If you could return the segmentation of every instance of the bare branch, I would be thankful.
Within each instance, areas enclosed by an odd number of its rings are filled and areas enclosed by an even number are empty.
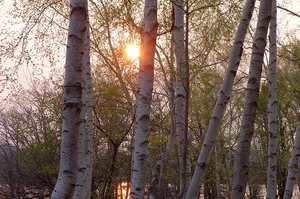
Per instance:
[[[300,17],[300,14],[298,14],[286,8],[279,6],[276,7],[279,8],[285,11],[286,11],[291,14],[297,17]]]
[[[300,57],[294,58],[292,58],[286,55],[282,54],[277,54],[278,57],[282,57],[288,59],[290,61],[300,61]]]

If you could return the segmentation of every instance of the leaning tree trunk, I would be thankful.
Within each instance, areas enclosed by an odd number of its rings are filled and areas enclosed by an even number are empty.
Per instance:
[[[252,15],[255,3],[255,0],[247,0],[244,9],[236,34],[234,42],[231,53],[229,62],[225,77],[216,103],[214,109],[212,116],[210,120],[207,132],[199,155],[194,173],[185,199],[197,199],[199,195],[201,185],[202,185],[208,166],[211,154],[214,147],[220,124],[224,113],[226,109],[226,105],[229,100],[232,90],[234,80],[241,58],[243,49],[243,45],[245,37]]]
[[[298,164],[300,156],[300,117],[298,114],[298,121],[296,130],[296,134],[294,143],[294,147],[292,153],[292,155],[289,162],[288,171],[288,175],[283,199],[291,199],[293,194],[295,182],[296,180],[296,176],[298,168]]]
[[[187,62],[185,54],[185,48],[184,25],[184,4],[183,0],[176,0],[174,3],[174,36],[175,52],[177,73],[176,74],[176,82],[175,105],[175,118],[176,132],[178,136],[179,157],[180,179],[180,191],[178,195],[179,199],[183,198],[189,185],[190,181],[190,173],[188,173],[189,159],[187,132],[187,121],[189,121],[185,118],[189,115],[187,113],[188,109],[187,104],[188,96],[188,88]]]
[[[136,97],[136,107],[137,105],[136,114],[135,128],[134,145],[133,154],[131,178],[131,188],[130,199],[142,199],[144,196],[144,191],[146,175],[146,171],[148,150],[148,135],[149,127],[150,111],[152,96],[154,76],[154,58],[156,45],[157,29],[158,26],[157,21],[157,0],[146,0],[144,10],[144,17],[143,26],[141,32],[141,46],[140,65],[138,85]]]
[[[254,125],[256,114],[260,85],[262,67],[265,49],[268,30],[270,20],[271,16],[271,7],[272,1],[268,0],[261,0],[260,3],[259,13],[256,31],[252,48],[252,54],[248,80],[243,114],[241,127],[235,156],[234,169],[234,178],[233,187],[231,193],[231,199],[240,199],[245,198],[246,187],[247,183],[249,168],[249,159],[251,143],[254,130]]]
[[[82,103],[82,73],[83,69],[82,66],[86,64],[84,61],[84,46],[85,36],[87,29],[86,25],[87,13],[87,5],[86,0],[71,0],[70,19],[67,47],[64,88],[64,107],[63,112],[62,133],[61,150],[59,176],[51,197],[53,199],[66,199],[73,198],[77,177],[78,170],[77,166],[78,158],[78,138],[80,131],[81,120],[80,116]]]
[[[277,159],[278,137],[277,133],[278,117],[278,108],[277,85],[276,71],[277,65],[277,46],[276,42],[277,30],[277,15],[276,0],[272,0],[272,14],[270,22],[270,55],[269,78],[269,102],[268,107],[269,111],[268,116],[269,141],[268,154],[268,170],[267,193],[267,199],[272,199],[276,198],[277,184]]]

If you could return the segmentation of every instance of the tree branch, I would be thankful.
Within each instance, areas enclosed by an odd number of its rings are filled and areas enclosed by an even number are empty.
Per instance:
[[[300,17],[300,14],[298,14],[286,8],[279,6],[276,7],[279,8],[285,11],[286,11],[291,14],[297,17]]]

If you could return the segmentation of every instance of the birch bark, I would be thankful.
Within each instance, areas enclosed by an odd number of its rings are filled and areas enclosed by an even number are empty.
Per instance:
[[[271,7],[272,1],[268,0],[261,0],[260,3],[259,13],[256,31],[252,48],[252,54],[248,80],[247,86],[246,95],[244,106],[244,110],[242,118],[242,122],[235,156],[234,169],[234,178],[233,187],[231,193],[231,199],[240,199],[245,198],[245,194],[248,176],[249,168],[249,159],[251,143],[254,129],[254,125],[256,114],[258,97],[259,93],[263,59],[264,55],[269,24],[271,16]]]
[[[67,45],[65,73],[64,92],[64,104],[63,117],[62,130],[61,153],[59,174],[57,182],[51,196],[52,199],[68,199],[73,197],[73,196],[77,179],[78,145],[78,138],[80,130],[81,120],[80,116],[82,103],[82,67],[84,64],[84,38],[87,29],[86,27],[87,9],[85,0],[72,0],[70,4],[70,20]]]
[[[226,109],[226,105],[230,98],[231,93],[234,80],[241,58],[243,49],[243,45],[245,37],[252,15],[255,3],[255,0],[247,0],[243,12],[236,34],[230,57],[229,63],[223,83],[216,102],[212,116],[210,120],[207,132],[199,155],[194,173],[189,187],[187,192],[186,199],[197,199],[199,194],[201,185],[202,185],[209,162],[212,151],[214,147],[220,124],[224,113]]]
[[[92,109],[91,82],[90,56],[90,48],[89,25],[89,21],[88,10],[87,8],[86,14],[87,12],[86,21],[86,31],[84,37],[84,53],[83,60],[84,64],[82,67],[82,97],[81,118],[81,122],[80,131],[78,139],[78,170],[77,181],[74,194],[73,199],[77,199],[90,198],[91,186],[88,184],[91,183],[92,167],[87,165],[92,165],[91,153],[87,152],[87,146],[92,147],[93,141],[91,137],[88,137],[90,133],[93,133],[93,126],[91,126]],[[88,4],[85,0],[85,7],[88,8]],[[87,125],[87,121],[89,122]],[[89,116],[89,118],[86,117]]]
[[[90,63],[90,40],[89,23],[89,19],[87,22],[87,28],[88,26],[87,33],[87,46],[86,46],[88,51],[86,63],[87,63],[86,74],[86,99],[87,97],[86,104],[86,109],[87,113],[86,117],[87,123],[86,129],[87,129],[85,153],[86,172],[85,177],[85,187],[86,193],[85,198],[87,199],[91,198],[91,191],[93,167],[93,156],[94,152],[93,148],[94,144],[94,135],[93,114],[93,106],[92,108],[93,102],[92,83],[92,79]]]
[[[179,157],[180,179],[180,191],[178,195],[179,199],[183,197],[186,192],[190,182],[190,173],[188,173],[189,159],[188,150],[187,127],[187,121],[186,117],[188,116],[187,111],[188,111],[187,104],[188,96],[187,94],[188,84],[187,67],[187,62],[185,54],[185,48],[184,25],[184,4],[183,0],[176,0],[174,3],[174,15],[175,19],[174,24],[174,36],[175,52],[177,73],[176,76],[176,82],[175,105],[175,118],[176,132],[178,136]]]
[[[269,102],[268,107],[269,111],[268,118],[269,140],[268,155],[268,170],[267,193],[267,199],[271,199],[276,198],[277,182],[277,158],[278,138],[277,134],[278,116],[278,108],[277,85],[276,71],[277,65],[277,46],[276,42],[277,30],[277,15],[276,0],[272,0],[272,14],[270,22],[270,53],[269,86]]]
[[[291,199],[293,195],[294,187],[296,179],[296,175],[298,170],[298,165],[300,154],[300,119],[298,115],[298,121],[296,130],[296,134],[294,143],[294,147],[292,153],[292,155],[289,162],[288,171],[288,175],[283,199]]]
[[[86,130],[86,76],[85,78],[86,70],[86,65],[85,63],[82,67],[82,102],[80,116],[80,121],[81,121],[78,139],[77,148],[78,159],[77,164],[78,171],[77,176],[77,180],[74,194],[73,199],[81,199],[85,198],[85,185],[84,187],[85,179],[86,166],[85,161],[85,156]]]
[[[154,72],[154,58],[156,45],[157,29],[158,26],[157,21],[157,0],[145,0],[143,27],[141,31],[141,45],[140,66],[138,84],[137,92],[136,97],[136,116],[135,127],[134,146],[132,158],[133,158],[132,164],[131,183],[131,188],[130,199],[142,199],[144,196],[144,192],[148,150],[148,135],[151,103],[152,97],[153,86]]]

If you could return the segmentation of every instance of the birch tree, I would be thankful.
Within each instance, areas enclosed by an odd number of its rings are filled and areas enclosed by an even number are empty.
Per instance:
[[[180,191],[177,198],[183,198],[186,192],[190,182],[190,175],[191,177],[190,168],[188,146],[188,132],[187,125],[188,109],[187,105],[188,97],[188,84],[187,63],[185,49],[184,24],[184,16],[185,12],[184,7],[184,2],[181,0],[176,0],[174,3],[174,38],[175,48],[176,66],[177,70],[176,79],[175,105],[175,116],[176,132],[178,136],[179,156],[180,180]]]
[[[78,140],[80,132],[82,123],[81,113],[83,94],[82,76],[84,65],[86,68],[86,52],[84,47],[87,35],[86,34],[88,29],[87,24],[88,13],[87,2],[84,0],[72,0],[70,4],[70,19],[68,37],[66,57],[65,77],[64,86],[64,104],[63,113],[62,134],[60,164],[59,175],[54,189],[51,196],[54,199],[59,198],[59,199],[63,198],[68,199],[73,197],[77,181],[78,169],[78,147]]]
[[[93,118],[92,111],[93,113],[92,102],[92,83],[90,63],[90,52],[89,19],[88,9],[86,12],[86,29],[84,37],[84,53],[82,71],[82,103],[80,116],[81,120],[80,130],[78,140],[78,173],[76,186],[75,188],[74,199],[79,198],[77,199],[90,198],[91,196],[92,171],[93,155]],[[88,3],[89,2],[85,1],[85,7],[88,8]]]
[[[243,48],[243,44],[245,37],[252,15],[254,7],[255,0],[247,0],[243,12],[236,34],[229,61],[228,66],[224,80],[215,105],[214,110],[211,117],[205,139],[202,145],[201,151],[199,155],[194,173],[189,187],[185,199],[195,199],[198,197],[201,185],[202,185],[208,166],[211,154],[214,147],[220,124],[224,113],[226,109],[226,105],[229,100],[232,90],[233,83],[241,59]]]
[[[296,175],[298,170],[298,165],[300,154],[300,120],[298,115],[298,121],[296,130],[296,134],[295,138],[294,145],[291,158],[290,159],[288,167],[288,175],[283,199],[291,199],[293,195],[294,187],[296,179]]]
[[[132,157],[131,189],[130,198],[133,199],[142,199],[144,196],[144,191],[146,176],[146,171],[148,151],[148,138],[149,126],[150,112],[152,96],[153,87],[154,71],[154,59],[156,43],[157,31],[158,24],[157,19],[157,0],[146,0],[145,2],[143,23],[141,33],[141,44],[140,65],[138,83],[137,91],[136,96],[136,113],[135,128],[134,145]]]
[[[269,78],[269,102],[268,107],[269,111],[268,116],[269,141],[268,154],[268,171],[267,194],[267,198],[271,199],[276,197],[277,183],[277,159],[278,137],[277,133],[278,117],[278,112],[277,81],[276,74],[277,62],[277,42],[276,38],[277,34],[277,15],[276,0],[272,0],[272,14],[270,22],[270,55]]]
[[[85,47],[87,48],[86,61],[87,65],[86,70],[86,106],[87,113],[86,118],[87,122],[86,133],[85,158],[86,169],[85,178],[85,198],[90,198],[91,193],[92,189],[91,190],[92,180],[93,168],[94,152],[93,147],[94,149],[94,129],[93,118],[94,120],[93,113],[93,103],[92,82],[92,74],[90,64],[90,48],[89,29],[87,31],[87,44]],[[89,27],[89,20],[87,20],[87,26]]]
[[[244,198],[245,194],[248,176],[249,168],[249,159],[251,143],[254,130],[254,123],[256,115],[257,105],[259,93],[262,68],[264,54],[265,50],[267,33],[270,20],[271,16],[271,5],[272,1],[265,0],[261,0],[260,3],[259,13],[256,31],[253,44],[252,50],[252,54],[250,67],[245,100],[241,126],[235,157],[234,168],[234,176],[233,187],[231,193],[231,199]]]
[[[277,75],[277,79],[278,101],[281,103],[277,103],[278,109],[277,136],[278,142],[277,155],[276,157],[277,161],[276,180],[277,182],[275,191],[278,198],[283,198],[288,171],[288,164],[291,151],[292,151],[296,129],[295,123],[297,123],[296,109],[299,97],[298,93],[293,91],[299,87],[299,67],[294,64],[296,62],[291,62],[283,58],[277,58],[278,63],[276,71]],[[260,159],[262,165],[266,165],[268,161],[268,144],[264,141],[268,139],[268,112],[269,86],[265,83],[261,88],[259,99],[259,109],[257,113],[256,122],[257,123],[255,132],[257,141],[255,144],[260,145],[256,160]],[[265,171],[260,172],[263,178],[259,181],[263,183],[267,182],[267,178],[264,177],[263,173],[269,174]],[[252,173],[256,174],[258,173],[255,168]],[[256,183],[260,180],[254,179],[254,183]],[[288,48],[290,52],[294,51],[289,47]],[[278,54],[283,53],[281,48]],[[298,42],[293,41],[293,45]],[[254,177],[249,175],[249,179]],[[289,70],[285,70],[288,66]],[[251,146],[252,148],[256,146]]]

